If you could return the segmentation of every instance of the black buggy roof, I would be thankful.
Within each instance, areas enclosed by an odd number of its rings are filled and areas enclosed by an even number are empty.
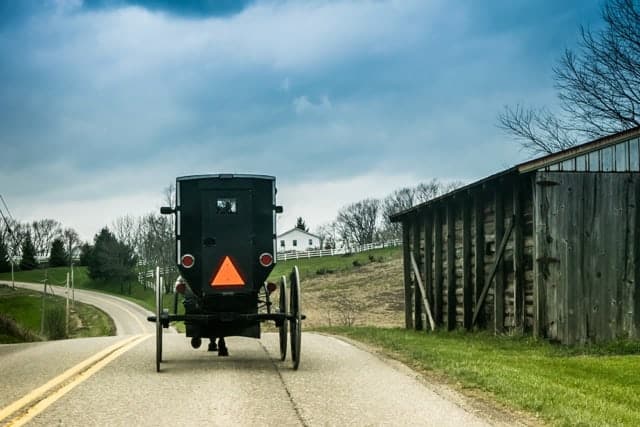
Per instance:
[[[192,175],[184,176],[175,178],[178,181],[192,180],[218,178],[221,179],[235,179],[233,178],[251,179],[275,180],[275,176],[251,174],[226,174],[223,173],[219,174],[212,174]]]

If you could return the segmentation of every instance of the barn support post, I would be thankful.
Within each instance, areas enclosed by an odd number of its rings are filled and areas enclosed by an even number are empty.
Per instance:
[[[413,328],[412,311],[413,311],[412,304],[411,272],[410,259],[410,222],[406,219],[402,222],[403,236],[403,259],[405,306],[405,326],[407,330]]]
[[[533,327],[533,336],[536,338],[543,338],[544,334],[544,328],[543,324],[544,314],[544,287],[541,261],[544,253],[543,248],[544,235],[541,220],[542,187],[537,186],[538,176],[534,173],[532,182],[533,200],[533,224],[534,246],[533,281],[534,314]]]
[[[635,182],[635,216],[634,227],[632,230],[632,236],[634,243],[634,255],[632,268],[635,270],[634,279],[634,304],[633,308],[634,314],[634,338],[640,338],[640,201],[640,182]]]
[[[474,198],[474,220],[475,242],[475,279],[473,292],[474,294],[474,307],[477,307],[480,295],[481,292],[484,286],[484,279],[485,273],[484,269],[485,257],[484,219],[484,212],[483,191],[477,191]],[[481,312],[478,321],[480,324],[485,323]]]
[[[425,211],[424,221],[425,237],[425,246],[423,263],[424,267],[425,287],[426,297],[431,304],[430,309],[433,314],[434,308],[433,303],[434,299],[433,284],[433,271],[432,266],[433,244],[433,219],[432,215]]]
[[[481,310],[487,295],[488,291],[493,280],[495,278],[497,284],[497,278],[496,274],[498,270],[502,264],[502,260],[507,243],[510,237],[511,233],[513,229],[513,219],[509,224],[506,234],[502,237],[500,245],[498,250],[496,253],[496,259],[488,279],[487,280],[481,293],[473,315],[472,326],[476,323],[479,314]]]
[[[434,238],[435,242],[434,247],[434,280],[435,284],[434,293],[434,302],[435,320],[437,325],[443,325],[443,283],[444,279],[443,274],[443,258],[442,254],[443,250],[443,233],[442,214],[440,209],[436,207],[435,212],[434,225],[435,229]]]
[[[455,245],[456,241],[455,232],[455,216],[456,212],[454,202],[449,202],[446,207],[447,223],[447,329],[452,330],[456,328],[456,308],[457,302],[456,295],[455,264]]]
[[[497,261],[496,265],[495,274],[494,303],[494,331],[497,333],[502,333],[504,329],[504,270],[501,256]],[[499,185],[496,185],[495,190],[495,243],[496,245],[502,240],[504,232],[504,205],[503,196]]]
[[[472,326],[473,302],[472,296],[473,288],[472,289],[471,265],[471,207],[469,203],[467,203],[470,198],[470,195],[462,204],[462,221],[463,223],[462,236],[463,277],[463,325],[465,329],[470,330]]]
[[[416,268],[414,271],[415,280],[414,285],[414,326],[415,330],[423,330],[422,307],[422,302],[423,296],[421,292],[421,288],[416,285],[419,283],[421,274],[416,264]],[[419,215],[420,211],[416,211],[414,214],[413,227],[413,249],[412,253],[416,261],[420,259],[420,227],[421,223],[419,220]]]
[[[521,328],[524,333],[526,311],[524,306],[525,302],[524,269],[523,213],[522,208],[522,202],[520,180],[516,176],[513,186],[513,214],[514,228],[513,232],[514,236],[513,261],[514,277],[514,304],[515,328]]]

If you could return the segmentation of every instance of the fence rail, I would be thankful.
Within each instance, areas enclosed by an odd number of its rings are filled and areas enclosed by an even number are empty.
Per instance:
[[[345,247],[333,249],[298,251],[278,252],[276,257],[277,261],[285,261],[295,259],[301,259],[318,257],[339,255],[362,252],[374,249],[379,249],[387,247],[396,247],[402,245],[402,239],[389,240],[391,241],[373,243],[352,247]]]

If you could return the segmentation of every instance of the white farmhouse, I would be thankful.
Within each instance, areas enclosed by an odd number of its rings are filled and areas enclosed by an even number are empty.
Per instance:
[[[303,251],[321,249],[321,240],[319,236],[310,233],[298,228],[293,228],[277,236],[277,252],[298,251]]]

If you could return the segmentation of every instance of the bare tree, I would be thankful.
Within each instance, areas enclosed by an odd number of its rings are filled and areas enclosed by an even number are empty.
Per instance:
[[[342,208],[339,212],[336,221],[338,232],[344,244],[348,247],[353,244],[361,245],[373,242],[377,230],[378,220],[378,215],[381,203],[376,199],[365,199]]]
[[[31,235],[34,247],[35,247],[37,256],[47,256],[51,247],[52,243],[54,239],[61,236],[62,231],[60,222],[53,219],[40,219],[42,220],[33,221],[31,225]]]
[[[2,233],[4,242],[7,246],[8,251],[11,257],[19,255],[23,243],[26,236],[30,229],[30,224],[21,223],[13,218],[3,217],[3,223],[0,229],[0,233]]]
[[[138,237],[139,220],[131,215],[128,215],[117,218],[112,224],[111,229],[117,240],[132,248],[137,249],[138,243]]]
[[[581,27],[581,41],[576,52],[568,48],[554,70],[555,86],[558,91],[562,115],[555,115],[546,109],[525,108],[520,106],[508,107],[498,116],[499,127],[517,138],[523,148],[533,153],[550,153],[573,146],[582,138],[594,138],[640,126],[640,6],[636,0],[608,0],[603,7],[602,16],[605,23],[605,28],[597,32]]]
[[[420,183],[415,187],[407,187],[396,190],[384,199],[382,206],[382,221],[383,225],[381,233],[384,239],[396,239],[401,238],[402,227],[400,223],[392,223],[389,218],[392,215],[449,192],[465,184],[460,181],[443,182],[434,177],[432,180]]]
[[[167,216],[151,213],[141,218],[139,224],[136,251],[140,255],[147,265],[152,266],[158,265],[163,266],[169,266],[175,264],[175,248],[172,221]]]
[[[405,187],[394,191],[383,200],[382,205],[382,221],[383,225],[382,230],[382,237],[385,239],[393,239],[400,238],[402,230],[400,223],[392,223],[389,218],[390,215],[397,213],[410,208],[416,204],[417,194],[416,188]]]
[[[429,181],[418,184],[415,190],[415,194],[416,204],[423,203],[450,192],[465,185],[465,183],[461,181],[449,181],[445,182],[441,181],[436,178],[434,178]]]
[[[316,233],[320,238],[322,242],[322,249],[335,249],[337,244],[338,236],[337,225],[335,221],[324,224],[320,226],[316,229]]]
[[[64,243],[65,251],[68,257],[68,262],[69,266],[73,262],[74,252],[80,247],[81,243],[78,233],[72,228],[66,228],[62,233],[62,238]]]

